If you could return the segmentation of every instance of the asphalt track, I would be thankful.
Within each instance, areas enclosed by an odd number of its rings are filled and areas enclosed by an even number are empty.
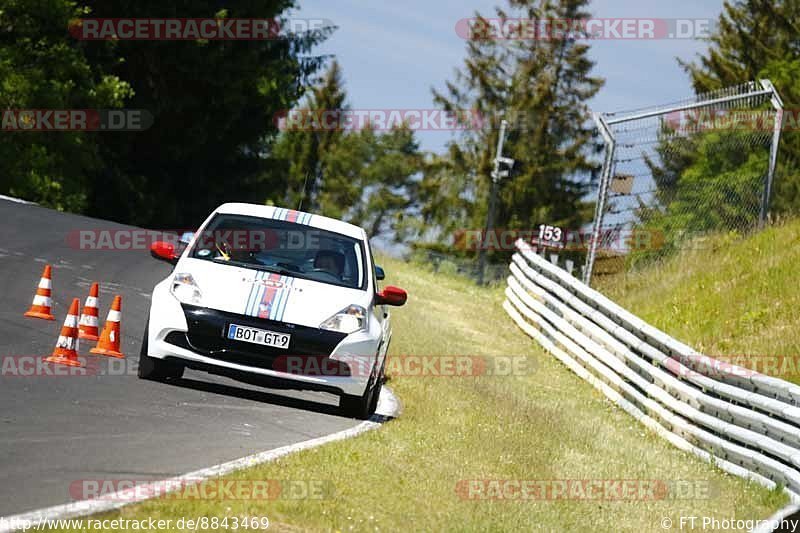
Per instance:
[[[338,416],[336,396],[322,393],[270,390],[187,369],[183,379],[168,384],[140,380],[134,375],[152,286],[169,274],[171,266],[153,259],[146,250],[81,250],[76,231],[132,229],[118,224],[0,199],[0,359],[6,371],[0,372],[0,517],[75,501],[74,483],[84,480],[140,480],[163,479],[266,450],[300,442],[356,426],[358,421]],[[100,320],[102,325],[114,294],[123,295],[122,348],[128,358],[125,362],[87,355],[93,343],[81,341],[80,355],[85,357],[92,375],[48,375],[41,371],[30,371],[29,361],[50,355],[72,298],[85,299],[91,281],[100,281]],[[31,301],[45,262],[53,265],[53,322],[22,317]]]

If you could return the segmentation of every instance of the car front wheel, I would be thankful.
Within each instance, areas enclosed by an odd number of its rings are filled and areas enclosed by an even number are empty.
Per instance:
[[[148,354],[148,338],[149,316],[145,326],[140,354],[137,374],[140,379],[154,380],[159,381],[170,378],[178,379],[182,377],[184,372],[184,366],[174,362],[151,357]]]
[[[344,415],[353,418],[362,419],[369,419],[376,410],[383,381],[384,371],[383,363],[376,376],[374,372],[363,395],[359,396],[347,395],[345,394],[340,397],[340,409]]]

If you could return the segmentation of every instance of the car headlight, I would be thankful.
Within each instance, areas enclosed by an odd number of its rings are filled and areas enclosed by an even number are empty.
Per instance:
[[[320,324],[320,328],[339,332],[347,334],[366,328],[367,322],[366,310],[362,307],[357,305],[351,305],[337,313]]]
[[[202,292],[190,273],[180,273],[175,275],[171,285],[170,291],[176,299],[183,303],[199,305],[202,298]]]

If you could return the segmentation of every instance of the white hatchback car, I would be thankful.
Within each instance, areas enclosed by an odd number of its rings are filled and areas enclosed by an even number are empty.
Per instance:
[[[349,416],[368,418],[375,410],[384,375],[386,353],[392,335],[387,305],[402,306],[408,295],[400,288],[388,286],[379,292],[377,282],[384,277],[382,269],[374,265],[367,234],[362,228],[332,218],[271,206],[229,203],[214,210],[196,233],[183,236],[181,244],[161,241],[152,244],[151,254],[176,265],[171,275],[154,287],[142,345],[138,374],[143,379],[181,378],[184,368],[198,369],[270,386],[330,392],[340,396],[340,408]]]

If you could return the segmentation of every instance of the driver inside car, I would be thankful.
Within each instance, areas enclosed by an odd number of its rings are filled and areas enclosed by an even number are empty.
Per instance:
[[[314,269],[324,271],[340,279],[342,275],[344,268],[345,259],[344,255],[338,252],[330,250],[321,250],[317,252],[314,261]]]
[[[215,245],[217,254],[217,258],[227,261],[232,261],[242,263],[259,263],[257,255],[264,251],[264,247],[262,243],[254,240],[253,241],[242,239],[241,235],[248,235],[253,231],[249,229],[231,228],[223,226],[219,228],[215,233]]]

